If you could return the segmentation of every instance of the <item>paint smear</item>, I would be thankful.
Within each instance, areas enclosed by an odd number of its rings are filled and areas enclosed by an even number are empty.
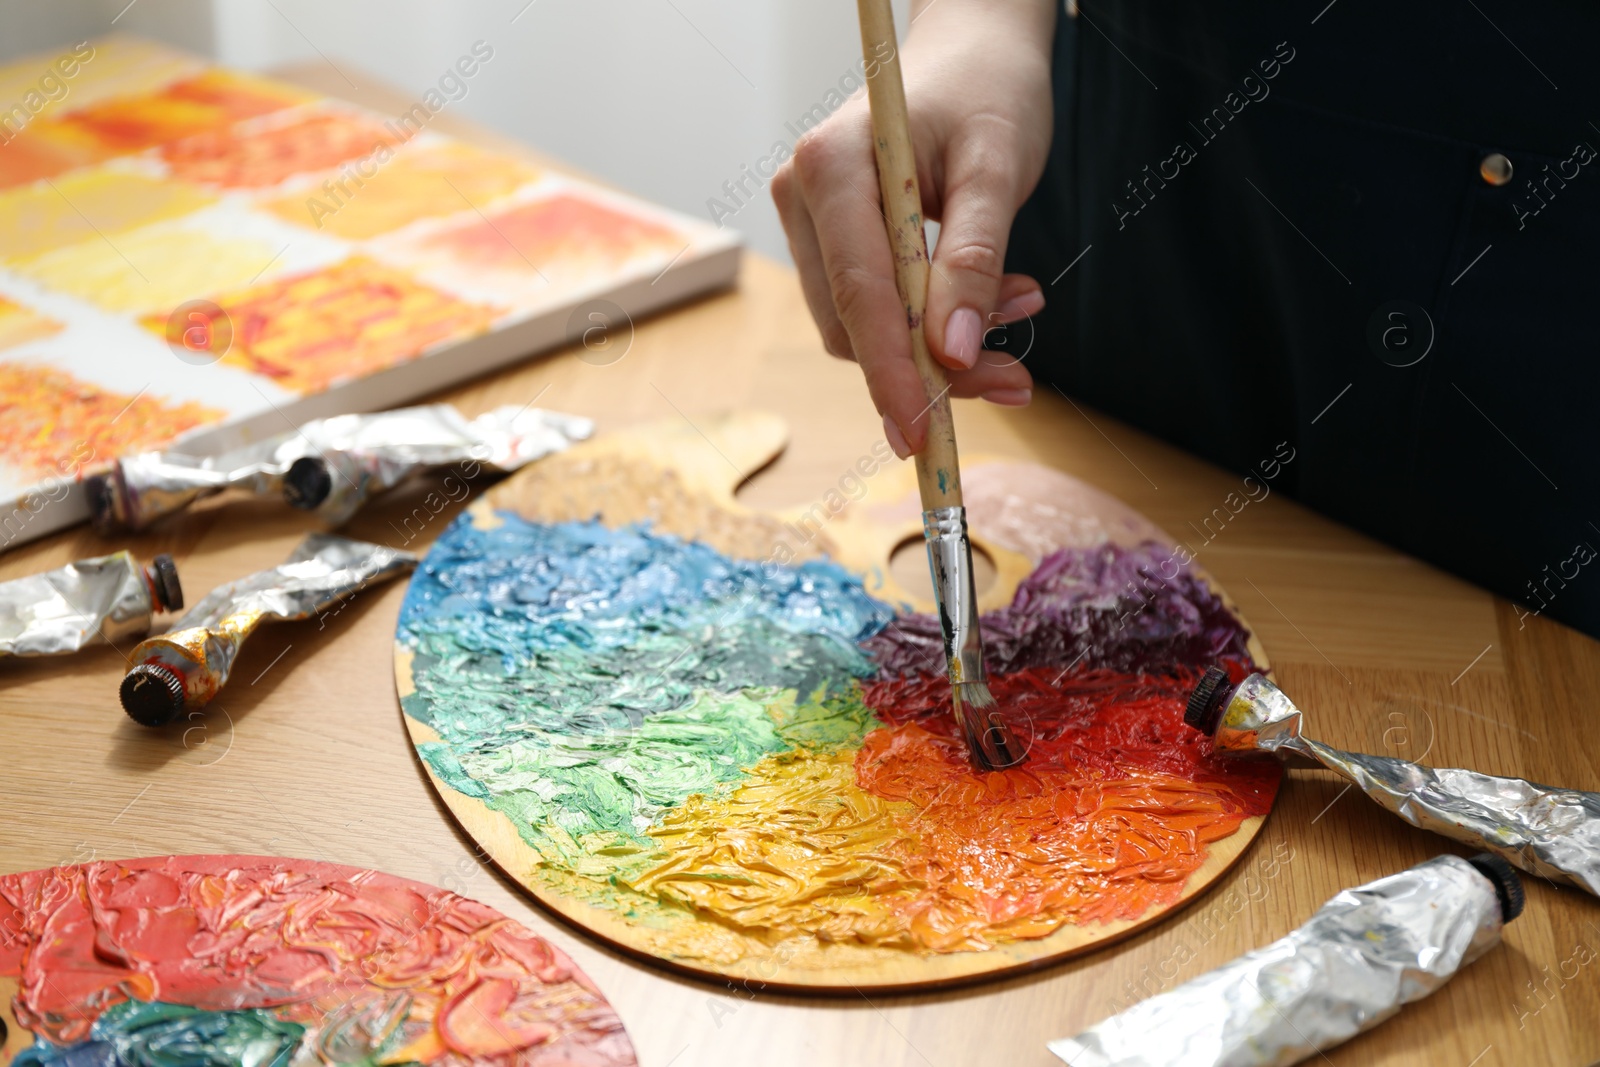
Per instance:
[[[114,254],[118,237],[125,232],[152,223],[186,215],[215,202],[213,197],[190,186],[106,168],[77,173],[0,194],[0,260],[17,261],[93,239],[102,242]]]
[[[34,477],[72,477],[89,466],[104,464],[123,454],[163,446],[186,431],[223,419],[227,412],[192,401],[170,401],[150,391],[129,395],[102,388],[55,367],[40,363],[0,362],[0,460]]]
[[[63,129],[36,118],[24,128],[21,134],[0,145],[0,190],[28,184],[44,178],[53,178],[70,170],[101,162],[115,154],[111,150],[78,131]]]
[[[72,131],[82,133],[109,150],[122,155],[230,126],[234,123],[315,99],[302,90],[235,72],[211,68],[195,76],[176,81],[152,92],[107,98],[48,120]]]
[[[404,274],[362,257],[353,257],[325,269],[283,278],[246,290],[212,297],[233,321],[233,346],[221,361],[269,378],[285,388],[302,393],[321,392],[337,382],[364,376],[414,358],[436,343],[461,340],[487,331],[498,312],[492,307],[469,303],[419,283]],[[146,328],[165,337],[166,315],[152,315],[140,320]]]
[[[737,560],[703,543],[595,522],[537,522],[502,510],[492,523],[465,514],[444,533],[413,580],[399,623],[415,687],[402,706],[439,736],[418,750],[444,784],[506,815],[543,861],[534,881],[649,925],[657,947],[686,959],[732,959],[795,936],[933,954],[977,950],[1079,924],[1135,918],[1176,900],[1214,842],[1270,807],[1279,771],[1214,759],[1208,741],[1182,725],[1183,703],[1202,665],[1220,657],[1243,673],[1245,632],[1185,570],[1173,577],[1182,594],[1150,598],[1148,625],[1092,633],[1091,670],[1068,662],[1083,621],[1115,606],[1121,576],[1142,573],[1156,547],[1065,549],[1044,559],[1007,609],[984,618],[1001,640],[992,687],[1031,751],[1024,768],[974,775],[950,717],[941,653],[915,660],[917,619],[896,619],[849,574],[825,559],[788,567]],[[719,542],[745,518],[725,514]],[[1151,634],[1203,637],[1152,643]]]
[[[0,296],[0,350],[54,335],[64,328],[62,324],[27,307],[20,305]]]
[[[666,226],[577,195],[565,194],[519,205],[481,218],[475,216],[455,227],[417,238],[411,245],[422,257],[441,257],[463,268],[536,276],[541,273],[565,279],[592,271],[612,271],[639,257],[679,251],[686,242],[682,235]]]
[[[332,191],[318,187],[265,202],[260,206],[288,222],[349,239],[364,240],[397,230],[417,220],[451,215],[492,204],[497,199],[539,179],[540,170],[520,160],[480,150],[454,142],[401,146],[389,160],[380,152],[374,157],[375,171],[369,176],[360,172]]]
[[[16,265],[14,269],[53,290],[81,298],[111,312],[125,313],[168,309],[226,288],[247,285],[270,264],[278,250],[263,242],[239,238],[214,237],[200,230],[156,227],[117,236],[114,248],[99,236]]]
[[[0,1015],[36,1040],[11,1062],[20,1067],[117,1063],[251,1064],[280,1067],[293,1062],[534,1065],[563,1064],[621,1067],[637,1062],[620,1020],[586,975],[558,948],[484,905],[432,887],[368,871],[311,861],[231,856],[186,856],[104,862],[0,876],[0,987],[15,987]]]
[[[256,188],[276,185],[293,175],[332,168],[346,162],[366,157],[393,141],[393,136],[376,118],[338,111],[320,111],[302,115],[295,121],[242,135],[232,129],[206,132],[163,147],[160,154],[178,180],[231,188]]]

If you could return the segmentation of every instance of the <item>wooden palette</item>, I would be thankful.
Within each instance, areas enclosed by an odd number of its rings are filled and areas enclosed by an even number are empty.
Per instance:
[[[897,546],[922,536],[913,469],[883,450],[842,473],[838,488],[811,505],[777,513],[755,512],[734,500],[736,486],[783,450],[788,431],[776,416],[743,412],[658,423],[601,436],[534,465],[490,490],[436,544],[413,580],[397,637],[396,674],[406,725],[437,791],[463,826],[504,871],[555,912],[618,947],[682,971],[778,988],[823,992],[925,988],[1035,968],[1128,936],[1186,903],[1231,867],[1258,833],[1277,786],[1276,768],[1253,770],[1254,809],[1161,839],[1189,866],[1170,888],[1144,886],[1150,906],[1122,914],[1092,895],[1090,863],[1025,860],[1049,899],[1053,881],[1091,886],[1047,914],[1031,896],[964,901],[960,876],[942,882],[937,899],[906,870],[934,871],[949,855],[929,853],[899,831],[943,809],[865,793],[852,779],[861,751],[799,741],[733,772],[702,793],[634,807],[632,825],[603,832],[582,821],[569,774],[584,773],[584,790],[631,779],[630,746],[662,717],[657,714],[571,739],[531,718],[489,742],[470,724],[505,701],[505,684],[481,658],[535,656],[494,629],[527,602],[560,601],[539,632],[563,628],[598,594],[583,588],[583,567],[533,547],[520,565],[542,578],[487,578],[505,611],[462,607],[474,578],[462,545],[524,536],[638,537],[641,523],[686,555],[662,569],[689,568],[708,544],[729,561],[761,561],[767,577],[803,566],[820,587],[841,566],[867,595],[904,613],[932,611],[926,592],[902,587],[889,565]],[[1064,550],[1089,558],[1172,546],[1159,529],[1114,499],[1061,473],[1031,464],[980,455],[962,464],[974,548],[993,562],[994,582],[978,598],[985,613],[1005,608],[1042,561]],[[858,746],[889,740],[924,746],[952,788],[1011,789],[1020,805],[1044,795],[1055,765],[980,777],[971,773],[937,711],[887,727],[875,718]],[[781,725],[844,706],[831,687],[810,703],[796,690],[747,689]],[[1236,629],[1239,654],[1265,670],[1266,654],[1236,619],[1236,608],[1203,574],[1185,571]],[[595,653],[585,670],[627,676],[631,657],[657,634]],[[433,684],[461,663],[480,671],[485,696]],[[668,691],[678,660],[702,657],[692,638],[640,691]],[[493,785],[520,758],[557,770],[526,773],[503,793],[481,784],[469,766]],[[762,792],[794,779],[810,784],[805,809]],[[1181,685],[1160,681],[1163,730],[1181,713]],[[1085,815],[1108,826],[1140,826],[1134,806]],[[705,628],[707,648],[741,615],[746,597]],[[1055,682],[1111,677],[1143,683],[1153,675],[1076,674],[1063,662]],[[659,788],[676,765],[653,764],[636,789]],[[475,651],[449,658],[428,642],[449,639]],[[534,687],[531,700],[557,709],[562,695]],[[1162,778],[1163,797],[1203,787]],[[869,847],[859,844],[866,825],[888,828]],[[1037,729],[1040,746],[1064,732],[1046,722]],[[1095,797],[1123,784],[1090,776]],[[702,853],[683,852],[681,838],[710,842]],[[1032,718],[1012,726],[1031,744]],[[465,633],[483,625],[488,651]],[[818,886],[788,887],[810,871]],[[697,688],[688,710],[710,706]],[[1224,802],[1233,787],[1210,783]],[[871,768],[888,760],[879,744]]]
[[[22,1058],[31,1064],[146,1063],[386,1063],[630,1067],[638,1062],[620,1020],[591,982],[563,952],[493,909],[444,890],[367,870],[299,859],[214,855],[103,861],[0,876],[0,1066]]]

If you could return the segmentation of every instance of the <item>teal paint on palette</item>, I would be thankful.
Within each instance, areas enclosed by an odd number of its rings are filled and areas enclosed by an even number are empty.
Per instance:
[[[856,743],[877,721],[861,703],[857,681],[875,670],[858,645],[892,619],[892,609],[866,595],[859,581],[835,564],[818,561],[788,567],[731,559],[710,547],[633,527],[613,530],[596,523],[539,524],[501,511],[496,529],[478,529],[463,515],[446,531],[414,578],[401,613],[399,641],[411,650],[414,692],[402,701],[408,714],[436,730],[441,741],[419,745],[418,751],[444,783],[509,815],[533,847],[572,860],[570,838],[596,833],[646,846],[644,832],[660,810],[734,780],[761,757],[794,748]]]

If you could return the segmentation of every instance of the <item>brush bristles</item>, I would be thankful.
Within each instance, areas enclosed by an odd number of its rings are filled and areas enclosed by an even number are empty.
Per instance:
[[[966,705],[980,709],[992,708],[997,704],[984,681],[972,681],[959,683],[955,688],[956,698]]]
[[[998,771],[1019,764],[1027,757],[999,715],[988,711],[997,705],[985,682],[975,681],[956,684],[952,689],[952,700],[955,717],[963,732],[974,760],[983,770]],[[968,715],[968,707],[978,714]]]

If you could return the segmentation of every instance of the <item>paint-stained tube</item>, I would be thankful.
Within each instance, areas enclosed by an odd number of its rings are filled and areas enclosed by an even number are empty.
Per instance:
[[[1524,779],[1493,776],[1465,769],[1437,769],[1393,758],[1346,752],[1302,736],[1302,713],[1279,688],[1260,674],[1253,674],[1231,689],[1222,670],[1211,668],[1193,690],[1184,720],[1213,737],[1218,751],[1238,755],[1270,754],[1289,762],[1303,761],[1334,771],[1385,808],[1415,826],[1497,854],[1525,871],[1600,895],[1600,794],[1537,784]]]
[[[178,611],[184,604],[176,568],[170,556],[158,555],[147,568],[125,550],[111,555],[82,560],[51,571],[0,583],[0,656],[38,656],[68,653],[98,643],[110,643],[149,631],[152,616],[159,610]]]
[[[171,721],[184,709],[198,709],[212,700],[226,683],[243,642],[263,622],[307,619],[374,582],[382,582],[415,566],[417,557],[386,547],[318,533],[306,538],[286,563],[217,588],[177,621],[172,631],[142,641],[128,657],[134,665],[124,677],[120,692],[123,707],[132,718],[144,725],[159,726]]]
[[[421,468],[457,464],[464,479],[486,472],[507,472],[589,436],[594,428],[590,419],[522,406],[507,405],[469,420],[452,406],[440,404],[369,414],[349,414],[308,422],[292,432],[214,456],[197,456],[174,452],[147,452],[118,460],[108,472],[87,480],[94,527],[103,534],[142,529],[157,519],[227,489],[240,489],[258,495],[278,495],[336,526],[350,518],[365,501]]]
[[[1278,1067],[1305,1060],[1389,1019],[1404,1005],[1430,995],[1464,966],[1500,942],[1502,927],[1521,913],[1523,891],[1517,875],[1501,858],[1483,853],[1471,860],[1443,855],[1399,873],[1342,892],[1327,902],[1307,923],[1285,937],[1168,992],[1153,997],[1071,1038],[1050,1042],[1049,1050],[1072,1067]]]

